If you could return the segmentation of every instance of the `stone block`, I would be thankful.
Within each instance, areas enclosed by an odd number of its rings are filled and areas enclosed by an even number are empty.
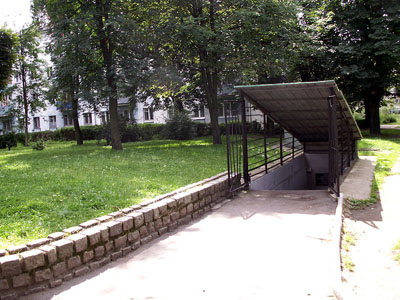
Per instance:
[[[62,280],[60,279],[57,279],[53,280],[49,282],[49,286],[50,288],[54,288],[59,286],[62,285]]]
[[[92,271],[97,269],[100,268],[101,264],[101,262],[99,261],[95,261],[97,262],[93,262],[89,264],[90,271],[91,269]]]
[[[109,241],[110,236],[109,233],[108,227],[107,227],[103,225],[101,225],[100,227],[99,225],[100,233],[100,234],[102,242],[106,242]]]
[[[105,244],[105,248],[106,252],[110,252],[113,248],[113,241],[109,241]]]
[[[168,214],[166,217],[165,215],[162,219],[163,223],[163,226],[167,226],[169,225],[171,221],[171,218]]]
[[[111,260],[114,261],[121,257],[122,257],[122,252],[121,250],[119,251],[115,252],[111,254]]]
[[[64,281],[71,281],[69,280],[73,279],[73,273],[70,273],[66,274],[63,278]]]
[[[52,266],[53,275],[56,277],[57,277],[63,274],[67,271],[66,263],[64,261],[59,263],[58,263]]]
[[[96,226],[85,230],[80,233],[81,234],[86,236],[91,247],[99,243],[101,238],[101,234],[100,227]],[[108,235],[108,231],[107,229],[107,233]]]
[[[156,230],[159,230],[162,226],[163,228],[163,223],[162,219],[157,219],[156,221],[155,219],[154,226]]]
[[[177,221],[175,220],[179,219],[179,212],[173,212],[170,214],[171,220],[172,222]]]
[[[28,295],[44,291],[47,288],[43,285],[38,285],[40,286],[36,286],[28,289],[25,293],[25,295]]]
[[[29,249],[28,248],[26,245],[19,245],[17,246],[12,246],[8,248],[7,247],[7,252],[10,254],[17,254],[25,251]]]
[[[111,256],[109,255],[105,257],[101,260],[100,261],[100,265],[101,267],[107,264],[111,261]]]
[[[67,265],[68,269],[73,269],[81,265],[81,260],[80,256],[75,256],[70,258],[69,258],[67,262]]]
[[[94,258],[94,251],[92,250],[88,251],[85,251],[82,256],[82,259],[83,263],[86,263]]]
[[[191,197],[192,197],[190,193],[186,192],[181,192],[183,193],[179,193],[171,197],[177,201],[177,203],[178,207],[182,207],[187,206],[190,202],[191,204]]]
[[[124,215],[123,214],[121,211],[115,211],[117,212],[113,212],[109,214],[107,214],[113,218],[118,218]]]
[[[182,218],[186,216],[187,212],[187,208],[185,207],[184,207],[180,209],[179,213],[179,217]]]
[[[95,258],[99,258],[103,256],[104,256],[105,252],[105,250],[104,246],[101,245],[101,246],[96,247],[94,250],[94,252]]]
[[[5,290],[9,289],[9,285],[7,280],[5,279],[1,279],[0,282],[0,292],[1,290]]]
[[[45,256],[43,252],[39,250],[35,249],[28,251],[22,253],[21,255],[23,263],[24,269],[28,271],[32,270],[38,267],[46,265],[45,264]]]
[[[205,196],[205,204],[208,205],[213,202],[212,201],[212,200],[211,196],[207,196],[206,198]]]
[[[177,221],[173,221],[173,223],[172,221],[168,227],[168,231],[172,232],[173,231],[177,229],[178,225]]]
[[[85,229],[96,226],[100,223],[99,221],[94,219],[95,220],[90,220],[80,224],[79,226]]]
[[[134,225],[133,221],[133,217],[126,216],[118,219],[116,220],[122,223],[123,231],[126,232],[132,229]]]
[[[135,230],[137,231],[131,232],[128,234],[128,241],[131,243],[138,241],[140,238],[140,236],[139,231]]]
[[[124,235],[114,240],[114,247],[115,249],[119,249],[126,246],[127,240],[127,234]]]
[[[10,255],[2,257],[0,257],[0,268],[2,271],[2,275],[5,277],[9,277],[21,274],[22,271],[19,256],[15,254],[14,255]]]
[[[86,235],[80,234],[74,234],[70,236],[66,239],[73,241],[75,252],[78,253],[83,251],[87,249],[88,245],[88,240]]]
[[[177,201],[174,199],[172,198],[168,198],[162,201],[166,203],[169,210],[173,210],[177,208]]]
[[[5,249],[0,249],[0,257],[2,257],[6,255],[7,253]]]
[[[160,214],[159,207],[158,203],[154,203],[146,207],[153,210],[153,220],[158,220],[156,219],[160,218]]]
[[[140,237],[142,238],[148,236],[149,232],[148,234],[148,230],[146,226],[143,226],[139,228]]]
[[[45,245],[41,247],[38,249],[44,253],[48,264],[50,265],[54,264],[57,260],[57,252],[55,247],[49,245]]]
[[[147,224],[148,233],[151,234],[155,232],[156,231],[154,222],[151,222]]]
[[[110,221],[106,223],[102,224],[105,226],[109,229],[109,234],[111,238],[117,236],[122,233],[122,223],[114,220],[115,221]]]
[[[158,232],[160,236],[168,232],[168,227],[167,226],[160,228],[158,231]]]
[[[131,248],[132,248],[132,252],[133,251],[137,249],[140,248],[141,244],[140,245],[140,241],[138,241],[134,243]]]
[[[139,210],[136,211],[138,212],[142,212],[144,216],[144,220],[146,224],[153,221],[154,219],[154,212],[152,208],[148,206],[146,207],[144,207]]]
[[[158,232],[153,232],[151,235],[152,239],[155,239],[159,237],[159,236]]]
[[[13,291],[6,293],[3,295],[2,294],[0,299],[3,300],[14,300],[18,298],[18,294],[16,292]]]
[[[167,214],[168,210],[168,204],[164,199],[163,201],[157,202],[158,206],[159,215],[161,216],[165,216]]]
[[[200,207],[204,207],[206,205],[205,200],[206,199],[203,199],[199,201],[199,205]]]
[[[136,230],[137,229],[140,227],[144,224],[144,216],[142,212],[138,211],[133,211],[133,212],[128,214],[127,216],[132,217],[134,222],[134,226]]]
[[[187,208],[187,214],[189,214],[193,212],[194,208],[193,204],[192,203],[188,205]]]
[[[65,234],[66,233],[60,232],[54,232],[56,233],[49,234],[48,237],[49,239],[54,240],[59,240],[63,238],[64,238]]]
[[[200,216],[200,215],[199,211],[194,211],[192,214],[192,218],[195,219],[199,218]]]
[[[102,223],[105,222],[111,221],[112,219],[112,217],[110,216],[102,216],[94,219]]]
[[[143,245],[148,243],[153,239],[151,235],[148,236],[141,239],[141,244]]]
[[[193,210],[196,211],[199,209],[200,205],[199,206],[199,201],[197,201],[193,203]]]
[[[31,278],[28,273],[24,273],[13,277],[13,287],[16,288],[30,285],[31,281]]]
[[[132,251],[131,246],[126,247],[122,248],[122,255],[125,256],[131,252]]]
[[[87,274],[89,272],[89,268],[88,266],[84,266],[80,268],[78,268],[78,269],[74,271],[74,276],[77,277]]]
[[[197,201],[199,198],[198,190],[194,189],[192,189],[188,191],[191,193],[191,198],[192,202]]]
[[[28,248],[37,248],[50,242],[52,240],[48,238],[41,238],[43,239],[38,239],[27,243]]]
[[[128,214],[134,210],[132,207],[128,207],[126,208],[120,210],[120,211],[125,214]]]
[[[71,240],[63,239],[62,240],[58,240],[51,243],[50,245],[55,247],[57,251],[57,254],[58,258],[62,258],[60,259],[71,257],[73,253],[73,247],[74,245],[72,241]]]
[[[83,228],[79,226],[74,226],[63,230],[63,232],[71,235],[79,232],[82,231]]]
[[[35,282],[40,282],[44,281],[49,280],[52,278],[52,273],[50,269],[46,269],[44,270],[40,270],[35,272],[34,275]]]

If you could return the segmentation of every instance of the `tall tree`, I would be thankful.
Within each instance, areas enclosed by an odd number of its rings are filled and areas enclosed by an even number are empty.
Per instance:
[[[336,0],[328,2],[327,9],[332,12],[332,20],[327,24],[332,26],[323,41],[331,48],[339,77],[338,83],[350,101],[364,103],[366,119],[370,129],[370,134],[380,134],[380,122],[379,109],[381,102],[389,87],[393,86],[399,80],[398,73],[400,69],[400,2],[396,0],[386,0],[382,1],[370,0],[360,0],[342,1]]]
[[[12,71],[12,67],[16,57],[15,48],[17,44],[17,38],[16,34],[14,34],[9,30],[5,28],[0,28],[0,94],[6,87],[11,77]]]
[[[21,122],[19,123],[23,124],[25,135],[25,146],[29,145],[28,126],[30,121],[29,114],[35,112],[40,108],[45,106],[44,93],[47,85],[46,70],[46,63],[40,56],[42,52],[40,45],[40,32],[38,28],[35,24],[32,24],[27,27],[22,29],[19,34],[19,43],[17,51],[17,56],[16,63],[14,67],[14,76],[13,95],[12,99],[14,103],[14,114],[18,116],[22,115]]]
[[[65,26],[78,26],[87,36],[87,40],[79,43],[77,51],[81,51],[85,54],[89,53],[93,59],[86,62],[86,66],[97,67],[93,72],[97,75],[92,78],[94,86],[98,88],[98,93],[108,99],[108,103],[110,118],[112,149],[117,150],[122,150],[121,139],[118,126],[118,99],[122,85],[131,85],[129,91],[134,94],[137,83],[130,79],[139,77],[134,74],[141,72],[142,63],[138,63],[143,57],[135,55],[135,51],[140,47],[137,30],[137,12],[140,8],[139,3],[121,0],[94,0],[86,1],[74,0],[65,2],[61,0],[35,0],[35,8],[46,12],[50,20],[55,25],[59,24],[60,29],[56,34],[59,40],[63,39]],[[76,45],[74,41],[66,41],[65,45]],[[68,8],[68,14],[64,11]]]
[[[207,106],[210,112],[213,140],[214,144],[221,144],[221,138],[218,125],[218,90],[226,82],[232,83],[254,73],[254,63],[263,61],[263,65],[272,64],[275,60],[271,54],[283,53],[277,49],[283,49],[282,45],[290,46],[286,34],[286,28],[291,24],[291,20],[296,20],[295,14],[289,15],[292,10],[289,1],[257,1],[244,0],[226,1],[211,0],[189,1],[168,0],[164,1],[148,1],[149,13],[149,29],[155,32],[157,46],[161,55],[167,64],[183,65],[194,71],[193,76],[190,80],[199,82],[200,87],[203,91]]]

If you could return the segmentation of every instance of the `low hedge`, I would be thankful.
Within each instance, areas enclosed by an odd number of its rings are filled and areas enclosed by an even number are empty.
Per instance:
[[[0,138],[0,149],[2,149],[10,147],[15,147],[17,146],[17,142],[16,135],[13,133],[7,133],[9,134],[1,135]]]

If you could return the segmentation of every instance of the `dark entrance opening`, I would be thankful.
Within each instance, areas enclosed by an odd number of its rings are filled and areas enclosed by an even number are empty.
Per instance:
[[[238,86],[234,88],[240,93],[240,100],[228,100],[224,102],[227,143],[227,150],[228,172],[232,191],[243,187],[258,190],[296,190],[328,189],[336,195],[340,195],[340,181],[342,177],[350,168],[357,157],[357,140],[361,139],[361,133],[354,119],[346,100],[334,81],[260,85],[250,86]],[[229,109],[235,106],[235,110]]]

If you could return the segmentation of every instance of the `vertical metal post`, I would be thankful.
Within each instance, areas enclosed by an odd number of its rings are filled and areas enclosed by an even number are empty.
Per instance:
[[[227,107],[226,109],[227,104],[224,100],[224,111],[226,130],[226,137],[227,155],[227,160],[228,178],[228,182],[229,186],[232,186],[231,178],[230,157],[230,122],[228,122],[227,113]]]
[[[280,164],[283,165],[283,130],[281,127],[280,134]]]
[[[248,185],[250,181],[250,179],[248,169],[248,161],[247,140],[247,134],[246,113],[246,108],[244,96],[244,94],[241,90],[240,99],[242,115],[242,132],[243,152],[243,176],[245,184]]]
[[[295,155],[295,139],[293,135],[292,137],[292,159],[294,159]]]
[[[266,115],[264,114],[263,113],[264,130],[264,157],[265,171],[266,175],[268,172],[268,168],[267,151],[267,135],[268,131],[267,128]]]
[[[351,163],[351,140],[350,127],[349,122],[345,123],[347,124],[347,151],[348,161],[347,166],[350,167]]]
[[[331,90],[331,96],[328,97],[329,121],[329,187],[339,198],[340,192],[340,187],[338,171],[338,133],[337,122],[336,95],[332,87]]]
[[[339,103],[340,113],[340,118],[341,128],[340,133],[341,151],[341,175],[345,174],[344,173],[344,142],[343,138],[344,130],[344,121],[343,110],[340,104]]]

